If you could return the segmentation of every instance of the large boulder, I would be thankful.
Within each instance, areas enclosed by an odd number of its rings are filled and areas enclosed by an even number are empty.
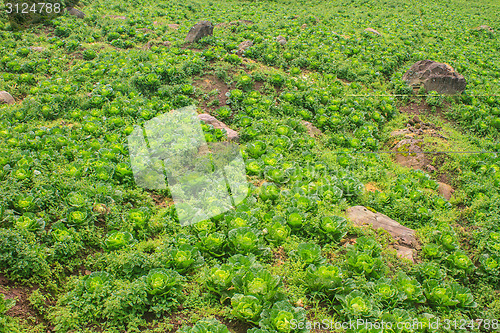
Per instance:
[[[381,213],[375,213],[363,206],[354,206],[347,209],[347,216],[354,224],[360,226],[367,225],[371,226],[375,229],[381,228],[387,231],[398,243],[400,245],[412,248],[419,249],[420,247],[415,235],[415,231],[400,224],[396,221]]]
[[[203,38],[204,37],[213,35],[213,28],[214,28],[211,22],[207,21],[201,21],[192,27],[188,33],[185,40],[191,43],[196,42]]]
[[[239,133],[231,129],[225,124],[214,117],[208,114],[200,114],[199,113],[198,118],[205,123],[211,125],[215,128],[218,129],[222,129],[226,131],[227,135],[229,141],[238,141],[239,139]]]
[[[0,91],[0,104],[14,104],[15,102],[15,101],[11,94],[5,91]]]
[[[85,13],[73,7],[67,7],[66,10],[69,14],[76,17],[81,19],[85,18]]]
[[[407,138],[409,139],[404,139],[398,142],[393,149],[396,152],[395,157],[396,162],[402,166],[411,168],[415,169],[419,169],[423,170],[428,163],[425,154],[422,149],[423,140],[416,139],[412,138]]]
[[[455,94],[463,92],[465,90],[467,83],[465,78],[459,74],[448,64],[435,62],[430,60],[422,60],[414,64],[403,76],[403,80],[409,85],[413,87],[423,86],[428,91],[435,91],[442,94]]]
[[[383,35],[381,33],[376,30],[372,28],[367,28],[363,31],[368,32],[379,36]]]

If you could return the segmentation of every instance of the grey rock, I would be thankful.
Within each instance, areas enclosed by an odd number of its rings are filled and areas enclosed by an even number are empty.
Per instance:
[[[236,141],[236,143],[239,139],[239,133],[231,129],[225,124],[214,117],[208,114],[199,114],[198,117],[199,119],[207,124],[211,125],[215,128],[217,129],[221,129],[226,131],[228,140],[231,141]]]
[[[115,19],[126,20],[127,18],[126,16],[114,15],[109,15],[110,18]]]
[[[489,27],[491,26],[483,25],[481,25],[477,27],[476,26],[475,30],[480,30],[478,31],[485,30],[490,32],[494,32],[493,28]]]
[[[280,35],[281,36],[276,37],[276,41],[281,45],[284,46],[287,42],[286,38]]]
[[[47,49],[44,47],[30,47],[30,49],[34,51],[41,52],[45,51]]]
[[[203,38],[204,37],[213,35],[213,28],[214,28],[211,22],[207,21],[201,21],[192,27],[188,33],[185,40],[191,43],[196,42]]]
[[[0,91],[0,104],[14,104],[15,102],[15,101],[11,94],[5,91]]]
[[[467,83],[465,78],[454,70],[450,65],[429,60],[423,60],[414,64],[403,76],[403,80],[410,86],[415,87],[423,86],[427,91],[435,91],[442,94],[455,94],[463,92],[465,90]]]
[[[376,30],[372,28],[367,28],[363,31],[368,32],[375,34],[379,36],[383,35],[382,34]]]
[[[81,19],[85,18],[85,13],[73,7],[67,7],[66,9],[69,14]]]
[[[415,231],[400,224],[396,221],[381,213],[375,213],[362,206],[354,206],[347,209],[347,216],[354,224],[360,226],[367,225],[371,226],[375,229],[381,228],[385,230],[401,245],[412,248],[419,249],[420,247],[415,235]]]
[[[249,40],[246,40],[239,44],[237,53],[238,55],[242,55],[246,50],[252,46],[253,46],[253,41]]]

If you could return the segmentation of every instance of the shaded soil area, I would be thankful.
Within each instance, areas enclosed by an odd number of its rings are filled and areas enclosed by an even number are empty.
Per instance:
[[[245,333],[254,326],[251,325],[240,321],[234,320],[228,320],[228,319],[217,316],[216,317],[217,319],[225,325],[227,326],[230,331],[230,332],[237,333]]]
[[[31,294],[37,288],[33,287],[28,287],[18,286],[11,282],[0,272],[0,293],[4,294],[6,299],[12,299],[16,301],[15,306],[8,310],[6,314],[12,317],[19,318],[25,321],[30,324],[36,325],[41,323],[45,323],[45,320],[32,308],[28,298]]]

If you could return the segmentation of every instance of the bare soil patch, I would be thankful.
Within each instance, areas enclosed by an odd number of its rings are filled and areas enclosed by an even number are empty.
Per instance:
[[[17,286],[13,283],[9,281],[4,275],[0,273],[0,293],[4,294],[6,299],[12,299],[16,301],[15,306],[8,310],[6,314],[12,317],[19,318],[31,324],[36,325],[40,323],[44,323],[43,318],[32,308],[28,298],[31,294],[36,288],[34,287],[29,287]]]
[[[216,109],[226,105],[227,97],[226,95],[232,87],[228,85],[222,80],[213,74],[208,74],[203,76],[199,80],[194,81],[193,85],[207,93],[214,90],[217,90],[217,95],[212,97],[207,100],[199,99],[199,106],[204,110],[212,114]],[[218,106],[213,104],[213,102],[216,98],[219,101]]]

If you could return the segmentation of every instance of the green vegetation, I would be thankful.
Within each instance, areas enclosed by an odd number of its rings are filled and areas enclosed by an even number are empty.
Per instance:
[[[439,332],[500,332],[500,111],[499,4],[491,0],[452,0],[445,2],[386,0],[295,1],[177,0],[156,2],[108,0],[86,0],[78,5],[87,15],[82,19],[66,14],[20,31],[11,26],[3,9],[0,15],[0,89],[9,92],[17,101],[0,107],[0,332],[252,332],[305,332],[313,322],[343,323],[352,320],[393,323],[419,322],[419,329],[330,329],[339,332],[433,332],[432,324],[440,320]],[[210,113],[238,132],[250,188],[249,195],[238,207],[208,220],[182,228],[169,190],[145,190],[134,183],[127,138],[136,126],[175,109],[195,104],[200,113]],[[401,78],[414,62],[426,59],[447,63],[468,79],[464,93],[451,97],[421,90],[415,94]],[[414,170],[395,163],[394,154],[372,153],[392,149],[397,138],[390,133],[404,128],[414,114],[437,128],[419,143],[435,170]],[[412,261],[395,256],[396,241],[387,232],[353,225],[345,210],[358,204],[384,214],[415,231],[420,244]],[[214,34],[190,45],[183,41],[191,26],[204,19],[214,23]],[[207,143],[224,141],[228,133],[205,123],[202,127]],[[439,180],[449,183],[456,190],[449,201],[439,194]],[[240,55],[239,44],[249,39],[254,44]],[[401,155],[411,156],[407,146],[400,147]],[[287,38],[284,46],[276,40],[278,35]],[[377,29],[382,35],[366,32],[364,28]],[[306,120],[322,132],[314,134]],[[474,28],[487,24],[492,30]],[[446,328],[446,320],[458,323]],[[410,106],[419,109],[408,115]]]

